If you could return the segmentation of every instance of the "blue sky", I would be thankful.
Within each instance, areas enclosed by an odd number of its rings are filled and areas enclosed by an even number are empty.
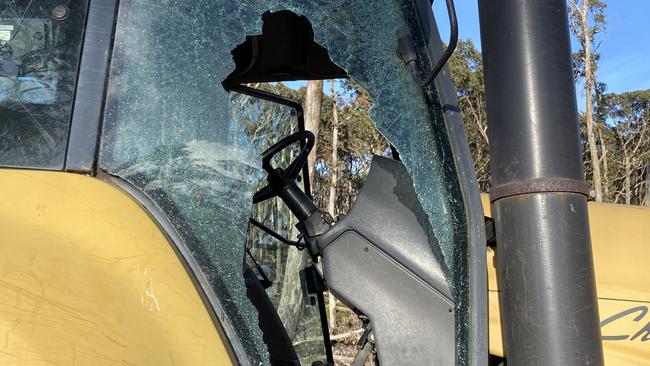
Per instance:
[[[607,91],[618,93],[628,91],[644,89],[650,89],[650,0],[609,0],[606,13],[608,25],[607,31],[603,34],[599,35],[601,59],[597,77],[607,84]],[[459,38],[464,39],[472,39],[479,48],[480,39],[478,9],[477,0],[455,0],[459,26]],[[436,16],[443,40],[448,39],[449,30],[444,1],[436,0],[434,4],[434,12]],[[579,100],[584,99],[584,92],[578,91]],[[574,40],[573,46],[576,51],[577,47]]]
[[[284,84],[293,89],[298,89],[301,87],[306,86],[307,82],[305,81],[290,81],[288,82],[284,82]],[[325,94],[329,95],[331,94],[330,85],[329,81],[327,79],[323,84],[323,90]],[[339,85],[335,84],[335,88],[336,93],[341,93],[343,89],[340,89]]]
[[[344,100],[351,100],[352,95],[346,92],[342,86],[340,80],[335,82],[334,90],[337,95],[337,99],[341,98]],[[302,87],[307,85],[307,81],[288,81],[283,83],[290,88],[294,89],[298,89]],[[325,95],[331,95],[331,91],[330,84],[329,80],[325,80],[323,84],[323,91]]]

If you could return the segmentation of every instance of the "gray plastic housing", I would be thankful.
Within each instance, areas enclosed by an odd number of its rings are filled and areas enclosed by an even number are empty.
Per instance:
[[[368,178],[349,212],[317,240],[323,257],[323,275],[330,290],[341,300],[368,316],[372,327],[381,366],[406,365],[454,365],[456,357],[455,326],[455,305],[438,245],[426,215],[417,198],[412,181],[403,164],[395,160],[374,156]]]

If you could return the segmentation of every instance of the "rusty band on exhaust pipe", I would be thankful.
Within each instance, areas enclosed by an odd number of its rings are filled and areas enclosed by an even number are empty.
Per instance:
[[[586,182],[572,179],[561,179],[550,178],[546,179],[538,179],[527,181],[516,181],[503,184],[493,187],[490,191],[490,202],[492,203],[502,198],[525,194],[553,192],[559,193],[563,192],[568,193],[577,193],[589,197],[590,193],[589,185]]]

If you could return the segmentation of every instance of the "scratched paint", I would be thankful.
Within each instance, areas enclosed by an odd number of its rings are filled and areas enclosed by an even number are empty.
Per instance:
[[[153,284],[153,280],[151,276],[148,272],[147,266],[146,268],[145,266],[144,271],[145,284],[144,293],[141,297],[140,302],[148,311],[152,312],[156,311],[160,311],[160,305],[158,300],[154,292]]]

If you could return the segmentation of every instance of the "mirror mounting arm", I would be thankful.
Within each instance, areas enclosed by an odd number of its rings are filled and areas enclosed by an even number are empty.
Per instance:
[[[447,9],[450,26],[450,39],[448,45],[440,58],[436,63],[426,78],[422,79],[417,66],[417,53],[414,44],[412,35],[406,26],[399,29],[397,33],[398,41],[398,48],[403,60],[409,67],[413,77],[418,84],[423,88],[432,83],[445,65],[455,50],[458,42],[458,24],[453,0],[446,0]]]

